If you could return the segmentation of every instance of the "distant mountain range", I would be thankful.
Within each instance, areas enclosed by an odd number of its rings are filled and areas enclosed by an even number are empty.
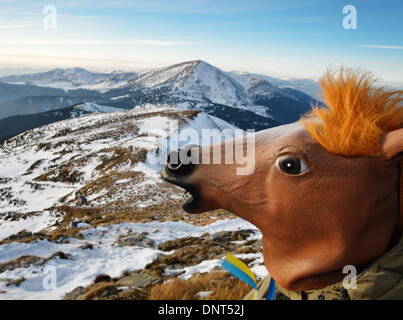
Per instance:
[[[225,72],[203,61],[197,60],[177,64],[162,68],[144,72],[125,72],[117,71],[109,73],[91,72],[82,68],[58,69],[38,73],[0,77],[0,119],[7,119],[7,125],[1,131],[1,137],[8,137],[32,127],[34,123],[48,123],[66,118],[71,106],[88,103],[124,109],[129,109],[149,104],[174,107],[180,110],[189,109],[205,111],[243,129],[253,129],[258,130],[295,121],[310,108],[311,104],[317,102],[311,95],[319,90],[317,83],[308,79],[286,81],[264,75],[234,72]],[[6,127],[14,130],[7,132]],[[32,117],[35,113],[40,115]],[[31,121],[32,125],[26,125]]]
[[[74,68],[62,69],[58,68],[45,72],[35,73],[31,74],[15,75],[6,76],[1,78],[0,82],[19,84],[33,84],[38,86],[64,89],[64,90],[80,88],[96,83],[101,82],[112,76],[108,73],[95,73],[82,68]]]
[[[82,104],[79,104],[55,110],[48,111],[35,114],[13,116],[5,119],[0,119],[0,142],[5,141],[5,140],[25,131],[43,126],[49,124],[60,121],[81,116],[87,114],[103,112],[109,112],[122,111],[122,109],[111,107],[98,105],[91,103],[86,103]]]

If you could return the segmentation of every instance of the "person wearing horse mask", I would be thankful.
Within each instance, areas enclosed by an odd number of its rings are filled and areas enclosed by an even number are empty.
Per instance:
[[[186,189],[190,193],[184,205],[186,211],[196,213],[223,208],[249,221],[261,230],[264,262],[269,274],[258,286],[258,299],[265,299],[272,278],[276,284],[275,299],[403,299],[403,207],[402,203],[403,117],[403,91],[392,91],[376,86],[370,73],[342,68],[338,70],[329,70],[320,80],[325,107],[312,107],[312,111],[295,123],[254,133],[254,146],[248,150],[246,163],[238,165],[235,160],[228,164],[214,162],[167,164],[160,173],[164,179]],[[193,147],[190,151],[200,158],[211,157],[210,146]],[[230,141],[234,147],[241,144],[246,151],[247,135]],[[225,159],[227,142],[212,147],[219,148],[221,159]],[[239,174],[239,168],[248,166],[254,169],[246,174]],[[252,291],[245,299],[253,299]]]

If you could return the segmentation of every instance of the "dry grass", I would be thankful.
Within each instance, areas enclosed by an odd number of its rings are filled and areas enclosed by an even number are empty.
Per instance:
[[[53,143],[50,142],[46,143],[39,143],[37,146],[37,150],[40,151],[38,150],[48,151],[56,149],[64,145],[70,145],[74,144],[74,140],[70,139],[66,139],[68,140],[64,140]]]
[[[56,257],[60,258],[61,259],[69,259],[69,257],[64,253],[60,251],[46,258],[44,258],[32,255],[24,255],[19,257],[19,258],[8,261],[0,264],[0,273],[2,273],[6,271],[11,271],[20,268],[27,268],[33,266],[40,266],[47,262],[48,261]]]
[[[139,162],[143,162],[146,160],[147,150],[143,148],[139,149],[134,149],[133,146],[130,146],[125,148],[119,147],[115,147],[101,150],[97,153],[105,154],[102,159],[102,163],[98,165],[95,169],[99,171],[102,174],[112,169],[116,169],[120,166],[128,162],[132,164]]]
[[[136,171],[117,172],[113,171],[111,173],[105,174],[98,178],[87,184],[76,193],[87,196],[99,193],[104,190],[108,190],[108,193],[103,195],[110,199],[113,192],[121,190],[115,185],[115,181],[123,179],[131,179],[131,184],[136,184],[143,181],[144,174],[140,172]]]
[[[255,253],[260,252],[260,242],[255,240],[253,244],[246,246],[232,243],[233,241],[244,240],[249,236],[252,231],[250,230],[241,230],[243,231],[225,232],[220,232],[212,235],[206,234],[200,237],[189,237],[166,241],[158,245],[158,249],[165,251],[175,250],[173,253],[168,255],[164,254],[159,255],[154,261],[146,266],[146,269],[154,271],[162,270],[168,266],[172,269],[195,265],[207,260],[223,258],[227,252],[242,253]],[[246,260],[243,262],[248,263],[252,261]]]
[[[100,282],[93,286],[89,291],[84,294],[83,299],[84,300],[94,300],[106,297],[106,296],[114,294],[117,294],[118,292],[117,286],[112,283],[106,282],[108,283],[102,282]]]
[[[14,285],[18,287],[19,287],[20,284],[26,280],[26,278],[24,277],[20,277],[20,278],[13,280],[9,281],[6,285],[7,287],[10,286]]]
[[[26,170],[27,171],[23,174],[27,175],[31,174],[34,170],[40,166],[44,161],[45,160],[41,159],[36,161]]]
[[[106,282],[112,282],[112,278],[109,275],[105,274],[100,274],[95,278],[94,283],[97,284],[95,283]]]
[[[204,299],[207,300],[242,300],[252,289],[250,286],[238,279],[232,278],[224,279],[218,282],[214,291]]]
[[[132,117],[136,120],[140,120],[154,117],[158,116],[167,117],[171,119],[176,120],[178,121],[178,125],[180,126],[186,123],[186,121],[193,119],[201,112],[197,110],[186,110],[184,111],[178,111],[168,112],[166,111],[158,112],[135,115]]]
[[[40,233],[40,232],[36,233],[28,232],[24,229],[25,230],[22,230],[16,234],[11,235],[8,237],[0,241],[0,245],[1,245],[13,242],[27,243],[36,240],[48,240],[52,237],[49,235],[44,233]]]
[[[229,273],[223,272],[210,272],[212,273],[198,274],[187,280],[175,279],[165,283],[155,285],[150,291],[150,293],[147,299],[150,300],[217,300],[241,300],[251,289],[248,285],[239,280],[232,277]],[[207,297],[203,298],[197,297],[198,292],[213,291]]]
[[[75,158],[58,166],[55,168],[49,168],[50,170],[35,178],[36,181],[43,181],[62,182],[75,184],[81,182],[83,173],[76,169],[82,167],[89,161],[99,156],[100,156],[102,162],[95,168],[101,173],[101,179],[103,175],[108,175],[110,170],[115,170],[128,163],[133,164],[140,162],[144,162],[146,158],[147,150],[142,148],[138,149],[135,149],[131,146],[126,148],[118,147],[103,149],[97,152],[83,157]],[[27,173],[31,173],[35,168],[42,163],[37,161],[28,169]],[[42,147],[46,150],[48,147]]]
[[[4,272],[8,270],[12,270],[20,268],[27,268],[31,266],[39,266],[45,263],[46,259],[39,257],[35,256],[25,255],[13,260],[8,261],[1,264],[0,265],[0,273]]]
[[[36,181],[44,181],[61,182],[75,184],[80,182],[82,178],[83,174],[83,173],[75,169],[74,168],[71,163],[67,163],[55,169],[49,171],[39,176],[34,179]]]
[[[148,290],[136,288],[132,288],[123,291],[109,297],[108,298],[108,299],[113,300],[146,300],[146,299],[148,295]]]

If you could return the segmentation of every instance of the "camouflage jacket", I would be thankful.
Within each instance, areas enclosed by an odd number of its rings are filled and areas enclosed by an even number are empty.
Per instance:
[[[361,299],[374,300],[378,299],[403,300],[403,236],[396,246],[382,256],[377,259],[355,278],[356,282],[356,289],[345,289],[342,282],[330,285],[321,289],[310,290],[299,292],[285,289],[276,284],[275,300],[285,300],[289,299],[296,300],[354,300]],[[258,300],[265,300],[270,281],[270,276],[268,276],[258,284]],[[254,299],[254,290],[253,290],[245,296],[243,300],[250,300]]]

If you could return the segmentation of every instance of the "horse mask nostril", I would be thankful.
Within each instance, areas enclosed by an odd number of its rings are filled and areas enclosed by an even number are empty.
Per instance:
[[[167,166],[171,171],[175,171],[179,169],[182,165],[179,158],[179,152],[175,150],[175,151],[170,152],[168,155],[167,162]]]
[[[172,172],[179,173],[183,173],[185,169],[191,168],[193,164],[197,163],[198,153],[196,154],[198,146],[194,145],[187,145],[179,151],[175,150],[169,153],[167,161],[167,168]]]

